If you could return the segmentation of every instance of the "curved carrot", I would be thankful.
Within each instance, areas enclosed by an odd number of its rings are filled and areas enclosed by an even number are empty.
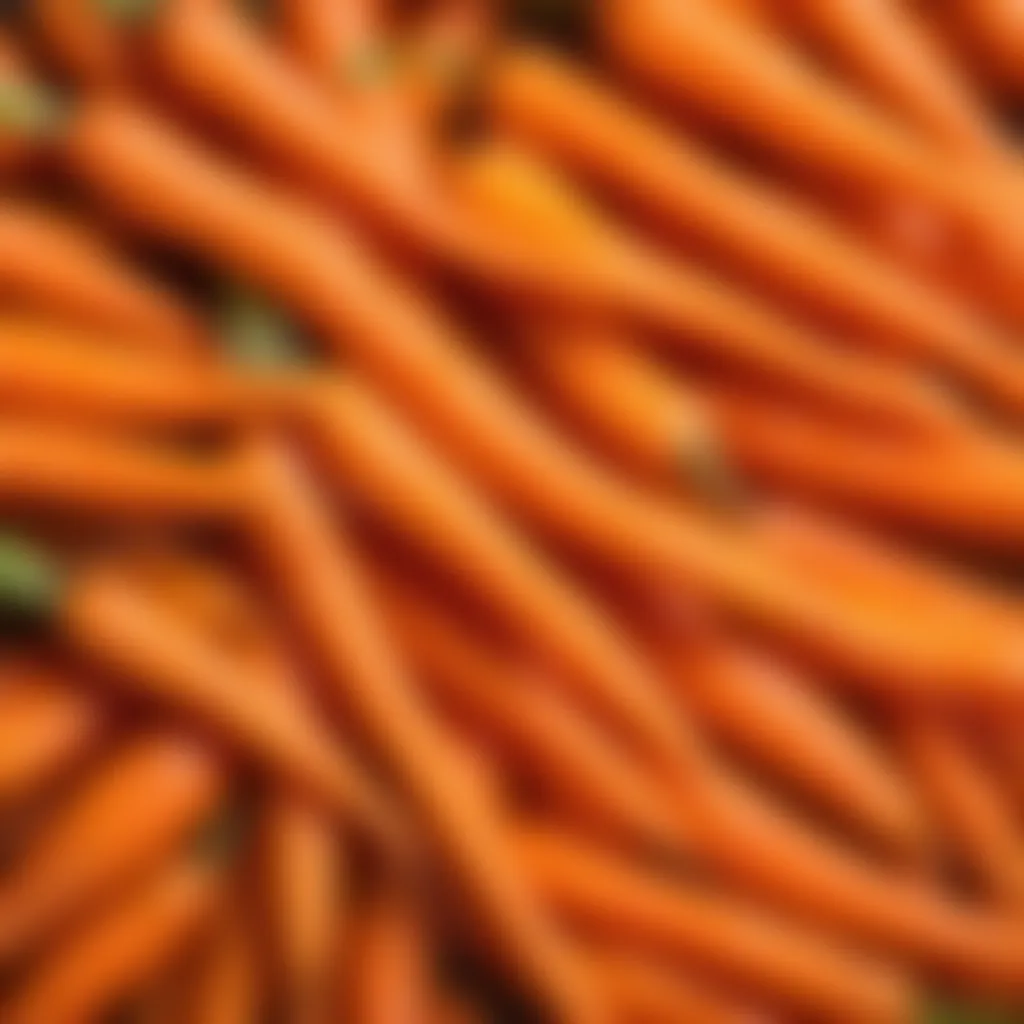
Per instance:
[[[104,670],[105,677],[131,695],[171,709],[221,733],[240,750],[311,794],[328,810],[365,831],[388,851],[404,845],[403,830],[385,798],[362,770],[291,696],[267,687],[251,688],[247,671],[147,596],[146,591],[126,578],[117,565],[87,564],[64,575],[37,549],[12,537],[3,537],[0,582],[4,604],[32,610],[65,645]]]
[[[6,656],[0,662],[0,778],[0,807],[8,808],[23,804],[56,778],[64,774],[93,750],[106,731],[109,716],[101,703],[61,669],[40,659]]]
[[[31,29],[48,57],[77,85],[89,88],[107,88],[123,84],[129,76],[131,68],[131,52],[128,41],[105,16],[101,4],[76,0],[39,0],[29,5],[28,12]]]
[[[918,859],[926,841],[925,819],[910,787],[905,785],[882,750],[876,748],[841,711],[817,696],[812,683],[778,661],[752,647],[713,638],[665,647],[661,661],[667,679],[696,719],[742,758],[779,777],[860,834],[905,858]]]
[[[582,974],[522,885],[502,846],[497,816],[476,785],[464,778],[443,734],[411,690],[361,582],[358,563],[311,486],[285,451],[265,443],[249,452],[250,493],[254,496],[248,534],[266,565],[276,595],[291,614],[302,639],[317,662],[339,710],[354,719],[396,777],[471,906],[476,925],[488,936],[500,936],[510,963],[516,966],[541,999],[568,1019],[583,1022],[599,1019]],[[351,627],[337,630],[339,616]]]
[[[1012,807],[1006,805],[994,779],[988,777],[966,738],[946,724],[912,719],[895,726],[895,744],[942,832],[942,846],[966,867],[996,905],[1018,913],[1024,904],[1024,833]]]
[[[90,922],[85,923],[60,942],[29,975],[18,991],[3,1006],[3,1018],[13,1024],[37,1024],[41,1021],[91,1020],[116,1007],[117,1002],[152,978],[191,941],[215,911],[220,898],[221,878],[210,866],[191,861],[170,865]]]
[[[73,508],[77,514],[163,520],[223,520],[232,513],[237,499],[223,459],[202,459],[140,446],[128,440],[100,435],[88,436],[70,427],[39,420],[8,420],[0,424],[0,505],[5,511]]]
[[[139,734],[110,754],[42,823],[15,869],[0,885],[0,961],[8,962],[35,949],[75,915],[93,908],[99,900],[135,881],[181,847],[215,811],[225,791],[221,767],[210,753],[188,739],[170,734]]]
[[[514,836],[516,854],[544,898],[581,926],[686,964],[694,963],[764,993],[797,1014],[828,1015],[830,1019],[876,1024],[907,1021],[912,1015],[913,997],[904,979],[896,973],[833,948],[818,935],[758,915],[727,898],[675,880],[661,880],[565,834],[541,830],[519,831]]]
[[[330,228],[281,198],[196,151],[130,107],[108,100],[76,118],[65,152],[75,171],[105,200],[167,240],[223,264],[286,303],[322,334],[326,343],[385,385],[474,477],[518,511],[575,546],[634,569],[639,563],[693,584],[698,591],[841,670],[838,675],[880,688],[893,684],[923,693],[976,691],[982,683],[993,695],[1019,694],[1016,659],[1003,650],[976,653],[970,666],[948,658],[939,638],[910,646],[886,627],[850,616],[818,593],[809,594],[738,551],[733,538],[674,508],[656,507],[606,478],[553,436],[475,360],[457,336],[428,309]]]
[[[147,349],[191,349],[201,345],[206,334],[198,319],[173,296],[125,262],[113,250],[82,227],[41,208],[11,200],[0,211],[0,293],[17,305],[43,311],[47,316],[62,317],[102,331],[112,332],[111,343]]]
[[[214,927],[212,937],[200,950],[199,975],[195,980],[188,1019],[191,1024],[248,1024],[257,1019],[265,1004],[262,1000],[258,958],[254,934],[240,899],[231,900]]]
[[[555,694],[547,692],[548,680],[530,680],[525,669],[507,666],[499,653],[470,637],[422,595],[413,594],[408,582],[379,571],[376,576],[391,627],[403,651],[422,677],[431,697],[509,754],[518,771],[524,771],[563,810],[613,835],[647,846],[670,849],[686,846],[680,839],[682,817],[670,805],[667,793],[658,789],[650,773],[637,766],[605,736]]]
[[[961,305],[894,268],[881,264],[869,249],[831,224],[809,204],[803,204],[741,172],[622,100],[588,73],[545,53],[520,47],[508,50],[495,61],[489,84],[490,103],[501,123],[536,148],[629,203],[662,233],[669,233],[689,246],[695,241],[758,282],[856,329],[858,340],[950,369],[973,387],[1001,404],[1009,403],[1006,379],[1015,372],[1006,360],[1001,337],[970,316]]]
[[[910,126],[958,154],[1001,162],[1009,155],[979,98],[973,94],[967,82],[959,78],[959,69],[943,55],[914,20],[918,16],[889,0],[841,0],[828,4],[800,0],[787,12],[798,28],[808,34],[812,43]]]
[[[354,912],[349,942],[349,960],[347,966],[348,998],[342,1015],[344,1019],[367,1024],[393,1024],[400,1021],[427,1021],[429,998],[429,952],[421,908],[410,893],[379,882]]]
[[[141,428],[189,428],[258,421],[286,406],[291,382],[270,376],[232,373],[213,364],[166,360],[161,354],[109,348],[107,336],[34,319],[0,319],[0,400],[6,409],[74,422],[123,425]]]

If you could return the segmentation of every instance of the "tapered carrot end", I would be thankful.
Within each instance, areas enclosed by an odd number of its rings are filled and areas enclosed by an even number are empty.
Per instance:
[[[32,627],[44,624],[51,619],[59,605],[63,582],[59,568],[44,552],[29,541],[15,535],[0,534],[0,621],[19,627]]]

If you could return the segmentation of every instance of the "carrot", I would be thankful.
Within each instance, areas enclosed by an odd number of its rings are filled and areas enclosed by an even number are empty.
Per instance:
[[[835,948],[820,936],[756,914],[732,900],[678,880],[661,880],[567,835],[550,830],[518,831],[514,837],[516,854],[543,897],[581,927],[688,965],[694,964],[768,995],[796,1014],[876,1024],[907,1021],[911,1017],[914,999],[903,977]]]
[[[601,51],[617,68],[673,102],[699,109],[766,150],[843,187],[851,182],[879,194],[915,194],[948,214],[996,251],[1004,250],[1007,240],[1003,200],[1013,201],[1015,191],[997,174],[961,174],[962,169],[934,159],[930,147],[877,113],[838,85],[832,85],[769,36],[696,2],[682,8],[667,0],[643,0],[640,4],[615,2],[601,8],[594,24]]]
[[[36,548],[7,535],[3,542],[2,596],[6,605],[25,605],[47,623],[53,637],[120,684],[122,692],[155,703],[213,728],[269,770],[296,783],[345,822],[352,822],[390,850],[403,844],[402,829],[388,803],[362,770],[289,695],[248,686],[246,669],[202,639],[124,578],[116,565],[85,564],[64,575]]]
[[[196,980],[189,1017],[190,1024],[248,1024],[257,1019],[262,1006],[259,969],[253,933],[247,922],[245,908],[237,897],[227,907],[215,925],[211,940],[204,945],[199,963],[199,976]]]
[[[930,13],[947,31],[948,36],[957,49],[968,61],[982,80],[994,86],[999,93],[1011,100],[1019,100],[1024,93],[1024,73],[1021,66],[1021,56],[1024,52],[1024,28],[1017,5],[1011,0],[956,0]]]
[[[80,225],[35,206],[14,200],[6,202],[0,212],[0,294],[19,305],[43,311],[50,317],[62,317],[111,334],[111,343],[144,349],[173,350],[198,348],[206,334],[197,317],[183,306],[178,299],[135,270],[99,238]]]
[[[750,645],[714,638],[662,645],[665,677],[678,693],[686,709],[709,731],[745,760],[785,782],[861,835],[904,858],[919,858],[926,840],[925,819],[910,787],[906,786],[883,751],[876,748],[848,717],[814,692],[814,684],[780,661]]]
[[[610,1001],[626,1024],[654,1024],[659,1021],[670,1021],[674,1024],[753,1024],[758,1018],[754,1011],[744,1008],[674,968],[670,968],[630,951],[613,950],[597,951],[595,970]]]
[[[869,249],[837,228],[812,207],[741,172],[678,133],[672,134],[634,105],[628,105],[586,72],[540,51],[520,47],[507,49],[494,63],[488,91],[490,105],[501,124],[531,146],[623,200],[655,225],[690,247],[695,241],[732,267],[777,292],[853,328],[859,342],[949,369],[980,392],[1001,404],[1012,368],[997,369],[1005,360],[1002,338],[972,318],[961,305],[893,268],[881,265]]]
[[[24,804],[75,765],[80,763],[97,745],[107,731],[108,713],[100,702],[77,686],[78,681],[64,670],[41,659],[5,655],[0,661],[0,776],[0,807],[7,808]]]
[[[994,778],[989,778],[963,735],[947,724],[912,719],[895,727],[895,741],[908,769],[941,828],[947,850],[963,865],[997,905],[1014,912],[1024,906],[1024,835],[1011,807],[1006,806]]]
[[[3,1019],[14,1024],[37,1024],[41,1021],[92,1020],[115,1007],[118,1001],[151,979],[193,939],[215,910],[221,891],[220,872],[193,859],[170,864],[94,919],[64,937],[3,1006]]]
[[[883,448],[875,437],[796,412],[778,403],[747,395],[735,396],[719,390],[704,392],[715,414],[726,448],[741,469],[751,477],[828,506],[994,552],[1019,551],[1021,541],[1020,522],[1024,499],[1019,476],[996,464],[975,446],[950,447],[889,443]]]
[[[27,9],[32,32],[47,55],[76,85],[88,88],[108,88],[124,84],[131,72],[131,52],[123,34],[103,15],[102,4],[73,0],[35,0]]]
[[[388,1024],[427,1021],[429,996],[429,974],[427,938],[421,909],[409,893],[386,883],[378,883],[355,912],[350,939],[348,969],[348,996],[342,1018],[366,1024]]]
[[[682,817],[670,805],[666,793],[658,794],[649,774],[639,769],[599,731],[548,688],[548,679],[531,680],[525,667],[509,666],[498,652],[475,640],[421,594],[414,594],[407,581],[377,568],[376,577],[391,627],[403,651],[422,677],[430,696],[506,753],[517,770],[527,772],[560,809],[612,835],[663,849],[679,849]]]
[[[1015,660],[1002,651],[976,652],[973,666],[948,658],[938,637],[918,646],[877,623],[854,620],[818,593],[809,594],[737,549],[733,535],[718,534],[704,522],[640,499],[600,473],[562,444],[473,359],[445,324],[333,231],[265,189],[194,151],[146,117],[117,102],[105,101],[77,119],[65,152],[77,174],[110,203],[165,239],[221,263],[286,303],[323,334],[326,344],[383,383],[480,483],[551,533],[602,558],[687,580],[695,589],[840,670],[841,677],[883,688],[892,685],[925,693],[986,689],[1004,697],[1019,694]]]
[[[893,375],[886,367],[869,363],[856,354],[835,349],[769,307],[690,266],[667,261],[654,250],[625,235],[543,167],[513,150],[487,147],[463,159],[455,174],[457,190],[471,210],[508,237],[541,238],[573,262],[602,258],[633,293],[640,311],[675,345],[718,364],[726,363],[748,374],[858,416],[928,432],[945,429],[946,412],[937,405],[935,395]]]
[[[173,734],[140,734],[120,746],[42,823],[17,867],[0,885],[0,960],[9,961],[37,947],[75,914],[94,907],[99,900],[138,878],[180,847],[215,810],[224,793],[224,782],[217,760],[199,746]]]
[[[188,428],[249,422],[268,416],[284,403],[290,382],[264,376],[234,374],[214,365],[165,360],[160,354],[108,348],[107,336],[37,319],[0,319],[0,403],[13,412],[45,414],[48,419],[149,428]]]
[[[0,422],[0,506],[7,512],[74,508],[75,514],[163,520],[223,520],[233,512],[236,496],[223,457],[209,457],[205,459],[141,446],[127,439],[85,434],[73,428],[39,420],[6,420]]]
[[[253,502],[247,531],[265,564],[273,589],[320,669],[335,705],[359,728],[393,773],[471,907],[478,928],[505,950],[509,963],[519,969],[537,997],[566,1019],[582,1022],[599,1019],[580,971],[522,885],[503,848],[496,813],[482,798],[478,788],[464,779],[440,729],[412,691],[364,589],[354,555],[327,516],[318,496],[285,451],[268,444],[251,449],[248,465]],[[335,627],[340,616],[350,625],[342,632]]]
[[[947,60],[917,22],[917,16],[889,0],[875,0],[821,4],[800,0],[789,13],[797,28],[808,35],[812,44],[884,105],[914,129],[957,154],[1000,162],[1009,155],[979,98],[975,96],[953,62]]]

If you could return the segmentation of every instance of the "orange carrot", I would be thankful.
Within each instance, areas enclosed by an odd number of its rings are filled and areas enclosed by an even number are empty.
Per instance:
[[[61,939],[2,1008],[3,1019],[13,1024],[97,1019],[152,978],[188,945],[216,910],[221,888],[220,873],[191,859],[168,867],[90,921]]]
[[[629,203],[663,233],[667,232],[690,246],[694,241],[749,277],[854,329],[858,341],[948,368],[995,402],[1008,401],[1007,380],[1015,371],[1006,362],[1002,338],[976,321],[958,304],[893,268],[881,265],[870,250],[841,232],[812,207],[739,171],[621,100],[585,72],[538,51],[521,48],[507,50],[495,64],[489,90],[491,106],[501,123],[534,147]]]
[[[663,646],[665,675],[695,718],[743,759],[772,774],[889,852],[913,859],[919,857],[925,842],[925,819],[912,793],[886,758],[841,711],[816,695],[812,682],[756,648],[714,638]]]
[[[517,771],[527,772],[560,809],[615,836],[666,849],[679,848],[682,817],[669,804],[667,794],[659,794],[649,774],[636,766],[602,733],[548,689],[548,679],[530,679],[525,667],[508,666],[499,653],[471,637],[424,596],[412,593],[409,582],[378,569],[376,577],[394,634],[413,666],[418,669],[432,697],[508,754]]]
[[[56,778],[64,774],[94,749],[106,731],[108,715],[100,702],[77,685],[78,681],[61,669],[42,660],[15,656],[4,656],[0,664],[0,807],[7,808],[24,804]]]
[[[350,939],[347,977],[349,990],[342,1018],[364,1024],[392,1024],[427,1020],[429,995],[429,979],[428,948],[421,908],[409,892],[379,882],[355,912]]]
[[[409,686],[361,582],[358,564],[344,537],[339,535],[312,487],[285,451],[268,444],[252,448],[248,463],[252,501],[249,535],[265,564],[275,592],[320,669],[338,711],[353,719],[398,781],[469,904],[476,926],[493,941],[500,941],[510,964],[515,966],[540,1000],[567,1019],[583,1022],[599,1019],[582,974],[522,885],[503,848],[497,815],[474,784],[465,780],[443,734]],[[350,624],[343,632],[335,627],[340,617]]]
[[[948,32],[948,36],[962,56],[969,61],[981,80],[993,85],[997,91],[1009,99],[1018,100],[1024,95],[1024,71],[1021,64],[1021,57],[1024,52],[1024,27],[1018,6],[1011,0],[956,0],[937,9],[928,11]]]
[[[980,691],[1016,698],[1020,691],[1016,658],[1003,650],[973,652],[968,666],[942,649],[941,638],[910,644],[883,624],[850,617],[820,593],[809,594],[738,549],[731,534],[717,532],[676,508],[657,507],[618,486],[565,447],[472,358],[458,337],[429,310],[333,231],[286,201],[197,152],[136,111],[108,99],[77,119],[65,152],[78,174],[109,202],[167,240],[222,263],[285,302],[323,334],[325,342],[383,383],[478,481],[546,530],[600,557],[684,579],[697,590],[838,669],[840,677],[883,688],[893,684],[922,693]]]
[[[912,719],[896,725],[896,746],[903,754],[907,768],[940,827],[949,853],[969,870],[970,874],[996,903],[1012,912],[1018,912],[1024,904],[1024,834],[1011,807],[1007,806],[993,778],[989,778],[966,739],[946,723]]]
[[[8,201],[0,212],[0,294],[15,304],[43,311],[48,316],[61,316],[99,330],[112,332],[111,343],[156,350],[197,348],[206,335],[198,319],[171,294],[127,264],[99,238],[90,234],[84,227],[24,202]]]
[[[860,3],[846,0],[825,4],[801,0],[791,8],[790,16],[798,28],[808,34],[813,45],[911,127],[960,155],[1001,161],[1009,155],[981,103],[952,62],[947,61],[915,20],[915,15],[892,0],[869,0]]]
[[[123,84],[130,73],[131,55],[128,43],[120,32],[104,16],[101,4],[71,0],[35,0],[28,8],[31,28],[48,57],[77,85],[90,88],[107,88]]]
[[[551,831],[520,831],[514,834],[516,853],[543,897],[582,927],[689,965],[694,963],[769,995],[795,1013],[870,1024],[907,1021],[912,1014],[912,996],[905,981],[897,974],[836,949],[818,935],[754,913],[730,899],[676,880],[660,880],[571,837]]]
[[[189,1018],[190,1024],[249,1024],[258,1018],[265,1005],[261,1000],[259,965],[251,923],[246,920],[246,909],[237,897],[229,903],[214,927],[212,937],[200,951],[199,973],[192,996]]]
[[[223,459],[219,457],[198,458],[141,446],[129,440],[97,435],[87,436],[73,428],[39,420],[6,420],[0,422],[0,506],[6,511],[73,508],[76,514],[166,520],[222,520],[232,512],[237,499]]]
[[[156,353],[123,351],[108,347],[107,336],[33,319],[0,319],[0,399],[5,409],[79,422],[120,424],[142,428],[155,427],[188,428],[251,421],[274,411],[285,399],[289,384],[272,377],[228,373],[218,366],[191,362],[170,362]]]
[[[221,767],[208,751],[185,738],[171,734],[138,734],[109,755],[42,823],[15,869],[0,882],[0,960],[7,962],[35,949],[75,915],[94,908],[98,901],[134,882],[178,850],[214,812],[225,791]]]

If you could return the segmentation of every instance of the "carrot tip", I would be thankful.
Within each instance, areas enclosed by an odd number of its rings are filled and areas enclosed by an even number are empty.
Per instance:
[[[48,621],[59,605],[63,582],[58,566],[40,549],[28,541],[15,535],[0,535],[0,620],[18,627],[37,626]]]

